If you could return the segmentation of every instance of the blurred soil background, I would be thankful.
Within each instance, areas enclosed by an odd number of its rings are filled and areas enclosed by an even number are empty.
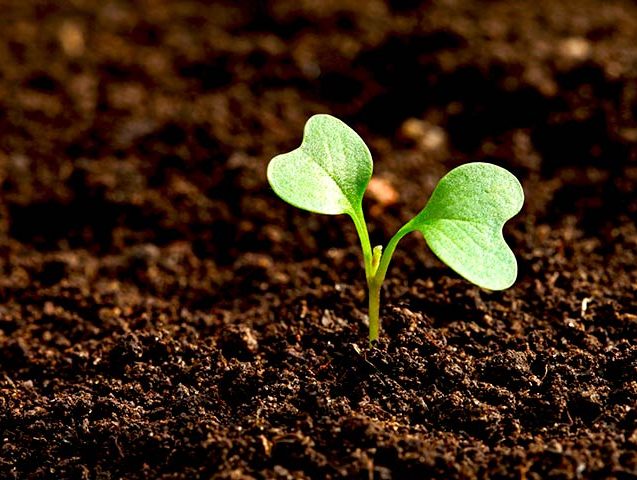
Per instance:
[[[637,5],[630,1],[297,0],[265,1],[0,1],[0,479],[182,479],[637,478]],[[424,204],[440,176],[467,161],[488,161],[508,168],[522,180],[527,199],[523,212],[507,225],[506,236],[520,260],[519,280],[508,292],[489,293],[467,283],[435,259],[416,234],[401,242],[384,290],[382,339],[377,349],[367,351],[365,286],[357,238],[349,219],[308,214],[276,199],[264,178],[268,159],[299,144],[305,119],[318,112],[335,114],[355,128],[372,148],[376,175],[364,200],[373,243],[383,243]]]

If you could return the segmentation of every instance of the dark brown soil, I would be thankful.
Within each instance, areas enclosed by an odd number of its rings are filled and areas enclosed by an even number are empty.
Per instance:
[[[220,1],[3,1],[0,28],[0,479],[226,479],[347,478],[354,479],[491,478],[637,478],[637,6],[632,1],[489,1]],[[270,156],[297,146],[305,119],[319,111],[341,116],[368,141],[375,159],[376,188],[365,199],[373,242],[382,243],[423,205],[439,177],[455,165],[476,159],[504,165],[522,180],[527,198],[523,212],[507,225],[506,236],[520,259],[520,279],[508,292],[488,293],[468,284],[435,259],[419,236],[409,236],[398,249],[384,292],[384,330],[378,348],[367,349],[365,286],[356,233],[348,218],[312,215],[285,205],[269,190],[264,173]]]

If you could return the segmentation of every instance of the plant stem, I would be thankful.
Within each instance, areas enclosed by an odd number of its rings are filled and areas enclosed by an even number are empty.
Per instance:
[[[391,238],[387,246],[384,250],[377,269],[374,275],[375,279],[381,283],[384,281],[392,256],[399,241],[407,234],[413,231],[413,227],[411,226],[411,222],[408,222]]]
[[[373,257],[372,264],[374,268],[371,277],[368,274],[368,292],[369,300],[368,304],[369,308],[368,314],[369,320],[369,338],[370,346],[373,342],[378,340],[380,329],[380,298],[381,288],[383,283],[393,254],[398,243],[405,235],[413,230],[409,221],[391,238],[386,248],[378,261],[378,256],[381,251],[381,247],[375,247]]]
[[[380,300],[381,288],[385,278],[392,256],[399,241],[408,233],[412,231],[411,221],[406,224],[392,237],[383,252],[382,246],[377,246],[372,250],[364,215],[361,209],[350,214],[356,228],[361,243],[368,289],[369,345],[378,340],[380,329]]]
[[[372,265],[373,257],[372,250],[367,227],[362,209],[351,214],[350,214],[355,226],[361,243],[361,247],[363,255],[364,264],[367,282],[370,282],[373,275],[373,269]]]
[[[377,341],[379,336],[380,326],[379,312],[380,308],[380,296],[381,284],[372,281],[368,286],[368,306],[369,328],[369,341],[371,346],[372,342]]]

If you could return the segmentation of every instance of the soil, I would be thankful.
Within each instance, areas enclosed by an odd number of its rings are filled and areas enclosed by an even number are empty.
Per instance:
[[[637,478],[637,7],[632,1],[414,1],[221,1],[44,1],[3,3],[0,33],[0,479],[194,479]],[[347,218],[304,213],[275,198],[264,177],[268,159],[299,144],[305,119],[317,111],[337,115],[359,131],[374,153],[376,179],[364,203],[373,243],[385,243],[400,225],[421,209],[440,176],[466,161],[489,161],[506,167],[521,179],[527,198],[523,212],[508,223],[504,234],[519,258],[520,275],[513,289],[490,293],[467,283],[437,260],[417,234],[405,238],[397,250],[383,293],[381,341],[374,349],[367,348],[365,283],[355,229]]]

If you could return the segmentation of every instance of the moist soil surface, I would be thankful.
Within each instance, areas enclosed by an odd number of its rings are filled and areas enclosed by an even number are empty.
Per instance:
[[[637,478],[637,7],[631,1],[414,1],[141,2],[7,2],[0,23],[0,476],[5,479],[182,479]],[[471,285],[438,261],[418,234],[400,243],[383,291],[383,335],[374,349],[367,346],[366,288],[356,232],[349,218],[300,212],[275,197],[264,177],[269,158],[299,145],[305,120],[318,111],[337,115],[354,127],[371,146],[376,174],[364,203],[373,244],[383,243],[424,204],[440,176],[467,161],[487,161],[506,167],[521,179],[527,198],[523,211],[505,226],[505,236],[519,259],[519,281],[506,292],[488,292]]]

